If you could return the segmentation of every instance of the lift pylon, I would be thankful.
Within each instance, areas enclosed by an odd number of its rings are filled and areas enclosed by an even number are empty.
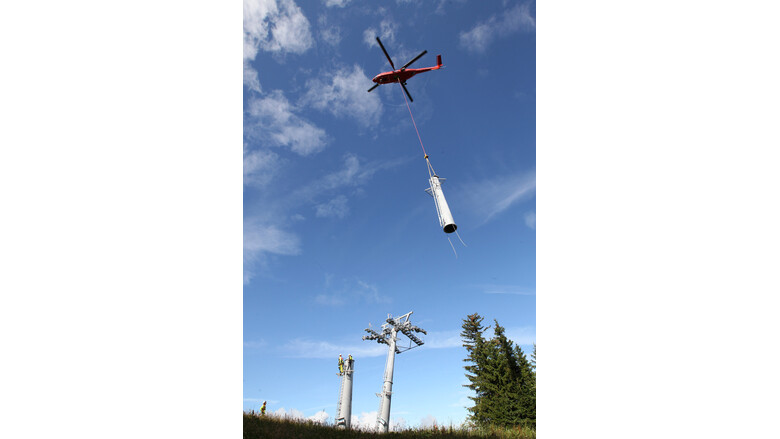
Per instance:
[[[349,429],[351,428],[351,411],[352,389],[354,366],[354,359],[348,358],[344,363],[344,371],[341,375],[341,384],[339,394],[339,400],[337,406],[337,411],[335,419],[335,423],[338,428]]]
[[[428,334],[425,330],[411,324],[409,317],[413,311],[394,319],[390,314],[382,326],[382,332],[378,333],[369,327],[364,330],[370,334],[361,338],[364,340],[375,340],[379,343],[383,343],[388,345],[388,353],[383,382],[382,392],[376,395],[380,397],[380,406],[377,419],[377,431],[385,433],[389,432],[389,418],[391,401],[395,354],[399,354],[415,347],[421,346],[424,342],[411,333],[414,332]],[[405,335],[409,338],[410,342],[408,347],[397,345],[398,337],[397,336],[399,332]]]

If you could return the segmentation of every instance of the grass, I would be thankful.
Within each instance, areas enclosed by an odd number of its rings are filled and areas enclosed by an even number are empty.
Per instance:
[[[428,428],[412,428],[399,432],[392,432],[382,435],[372,432],[337,429],[333,425],[323,424],[312,421],[280,418],[270,415],[262,416],[254,412],[243,412],[243,423],[244,439],[286,438],[293,439],[377,439],[382,437],[402,439],[433,438],[467,439],[482,438],[509,439],[536,439],[535,430],[527,427],[505,428],[486,428],[474,429],[463,427],[447,427],[435,426]]]

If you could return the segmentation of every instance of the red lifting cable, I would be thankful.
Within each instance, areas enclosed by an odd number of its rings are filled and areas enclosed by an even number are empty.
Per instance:
[[[416,123],[414,119],[407,99],[405,93],[403,93],[403,87],[402,90],[402,94],[404,98],[412,120],[419,140],[422,148],[422,150],[426,159],[428,158],[428,156],[424,148],[423,143],[420,137],[419,132],[416,126]],[[399,81],[399,86],[401,86],[401,84]]]

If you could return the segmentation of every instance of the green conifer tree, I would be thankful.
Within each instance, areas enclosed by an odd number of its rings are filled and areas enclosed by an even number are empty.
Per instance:
[[[474,391],[476,396],[470,398],[475,402],[474,407],[469,408],[470,414],[469,419],[477,425],[510,427],[523,424],[535,426],[535,347],[533,357],[533,362],[528,360],[521,348],[506,337],[505,330],[495,319],[494,337],[488,340],[483,335],[488,328],[481,326],[483,318],[477,314],[473,314],[464,319],[462,337],[468,353],[465,361],[469,363],[465,368],[467,377],[472,384],[464,385]]]
[[[463,386],[475,392],[475,396],[469,396],[470,399],[474,401],[474,406],[467,409],[470,411],[469,419],[477,425],[483,425],[486,421],[484,416],[483,403],[485,401],[486,391],[482,377],[482,369],[484,368],[486,360],[486,351],[485,340],[483,336],[484,330],[489,329],[482,326],[483,317],[476,313],[467,316],[463,321],[461,336],[463,340],[463,345],[467,351],[467,356],[463,361],[469,363],[464,367],[466,371],[466,377],[471,383]]]

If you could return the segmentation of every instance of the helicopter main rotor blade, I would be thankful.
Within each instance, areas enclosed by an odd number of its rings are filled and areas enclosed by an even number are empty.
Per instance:
[[[380,85],[381,84],[376,84],[369,89],[366,91],[370,92],[372,91]]]
[[[406,84],[402,82],[400,83],[404,91],[409,98],[410,102],[413,102],[413,100],[405,85]]]
[[[395,69],[395,68],[392,60],[388,54],[386,50],[378,36],[377,35],[376,40],[387,58],[394,71]]]
[[[402,70],[404,70],[410,65],[416,61],[428,52],[425,50],[413,59],[405,64],[401,69]]]

